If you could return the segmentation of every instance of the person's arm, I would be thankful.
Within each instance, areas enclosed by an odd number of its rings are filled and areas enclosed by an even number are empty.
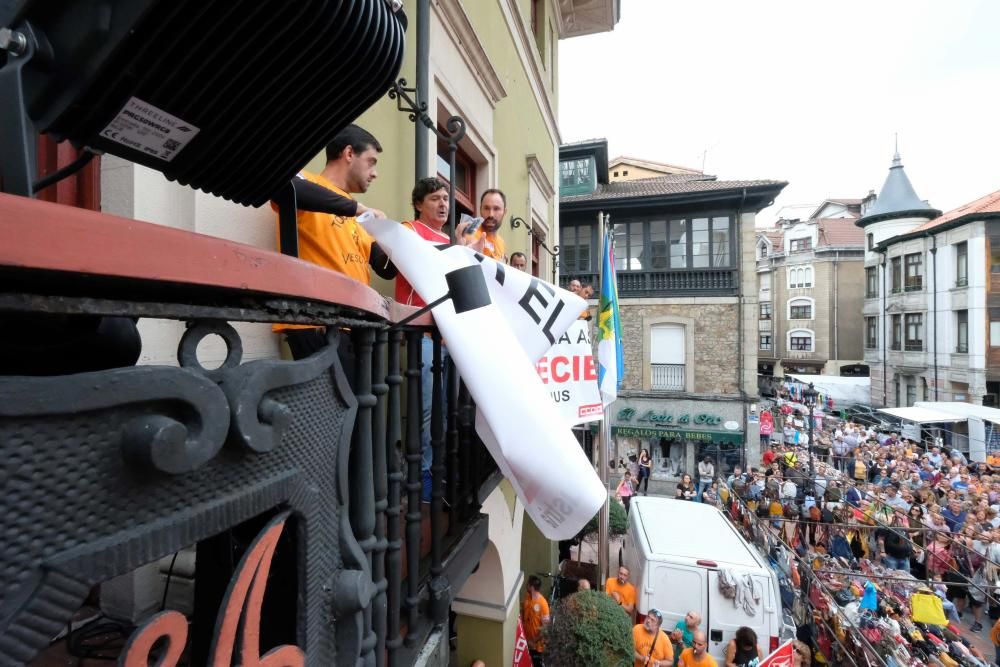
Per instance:
[[[731,640],[727,646],[725,656],[725,667],[739,667],[734,663],[736,651],[735,640]]]
[[[296,207],[300,210],[332,214],[344,217],[353,217],[365,211],[359,209],[359,203],[351,198],[339,194],[323,186],[300,177],[294,177],[291,182],[296,195]]]
[[[381,248],[377,242],[372,242],[369,255],[369,265],[376,274],[384,279],[389,280],[395,278],[398,274],[398,270],[391,261],[386,253]]]

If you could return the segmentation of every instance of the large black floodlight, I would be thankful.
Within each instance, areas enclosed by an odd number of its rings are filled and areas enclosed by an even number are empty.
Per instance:
[[[35,152],[39,133],[97,151],[114,154],[164,173],[170,179],[245,205],[259,206],[274,195],[345,126],[383,95],[397,75],[403,57],[405,20],[398,0],[0,0],[0,191],[28,196],[37,188]]]

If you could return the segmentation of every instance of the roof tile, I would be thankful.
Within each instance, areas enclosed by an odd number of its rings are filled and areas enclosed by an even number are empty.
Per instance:
[[[957,208],[943,214],[927,222],[912,231],[918,232],[932,229],[962,217],[984,213],[1000,213],[1000,190],[998,190]]]
[[[774,180],[748,180],[718,181],[715,176],[700,174],[672,174],[653,178],[614,182],[599,185],[593,193],[560,197],[560,202],[600,201],[651,196],[680,194],[738,189],[748,187],[776,185],[785,186],[787,182]]]

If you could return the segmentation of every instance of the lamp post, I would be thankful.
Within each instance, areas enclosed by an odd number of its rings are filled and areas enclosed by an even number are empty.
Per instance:
[[[804,389],[802,393],[804,401],[808,409],[808,445],[809,471],[811,491],[815,497],[815,477],[814,458],[813,454],[814,450],[814,410],[818,393],[814,388],[813,383],[809,383],[808,387]]]

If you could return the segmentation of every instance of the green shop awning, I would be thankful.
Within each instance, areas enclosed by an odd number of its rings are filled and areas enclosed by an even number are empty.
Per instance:
[[[742,444],[744,440],[743,432],[727,432],[701,431],[670,428],[659,428],[624,426],[612,425],[611,429],[612,435],[617,435],[622,437],[655,438],[686,440],[697,442],[710,442],[722,444]]]

